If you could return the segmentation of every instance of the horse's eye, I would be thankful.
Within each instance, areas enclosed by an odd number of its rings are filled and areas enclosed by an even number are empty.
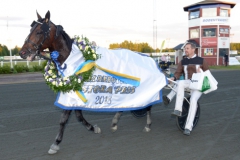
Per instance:
[[[43,31],[38,31],[36,34],[38,35],[43,33]]]

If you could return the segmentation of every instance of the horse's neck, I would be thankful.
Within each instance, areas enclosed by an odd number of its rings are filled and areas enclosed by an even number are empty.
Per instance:
[[[59,53],[58,62],[59,60],[60,64],[64,64],[62,63],[67,59],[70,54],[71,50],[69,50],[65,41],[62,37],[63,36],[59,36],[52,44],[52,45],[53,46],[48,49],[52,52],[53,51],[58,51]]]

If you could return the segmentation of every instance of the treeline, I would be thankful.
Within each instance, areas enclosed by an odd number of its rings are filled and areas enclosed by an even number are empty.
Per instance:
[[[123,48],[138,52],[145,53],[161,52],[160,51],[160,50],[158,47],[155,51],[151,46],[150,47],[148,43],[134,43],[130,41],[125,40],[124,42],[120,43],[114,43],[109,45],[109,49]],[[174,50],[170,48],[166,48],[168,49],[163,49],[162,52],[174,52]]]
[[[0,56],[10,56],[10,51],[6,45],[4,45],[0,44]],[[14,47],[16,48],[11,49],[12,55],[12,56],[16,55],[17,57],[19,54],[19,52],[21,48],[20,48],[16,46]]]
[[[240,51],[240,43],[230,43],[230,50],[236,50]]]

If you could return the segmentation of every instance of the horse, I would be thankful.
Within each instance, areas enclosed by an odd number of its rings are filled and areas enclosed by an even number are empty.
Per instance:
[[[37,17],[37,21],[33,21],[30,32],[25,41],[19,53],[20,57],[29,61],[33,61],[36,56],[43,56],[45,52],[43,51],[47,48],[50,52],[57,51],[59,52],[59,57],[57,58],[58,62],[62,65],[71,53],[72,45],[75,42],[70,37],[63,29],[62,25],[55,25],[50,19],[50,11],[46,11],[45,18],[42,18],[36,11]],[[64,108],[60,120],[60,128],[54,143],[50,147],[48,153],[53,154],[57,153],[60,148],[59,145],[63,138],[64,129],[67,122],[72,111],[73,110],[64,110]],[[93,125],[88,122],[84,117],[81,110],[74,110],[77,119],[85,126],[87,130],[91,131],[97,134],[101,133],[101,129],[97,125]],[[122,114],[122,111],[118,111],[112,120],[111,129],[114,133],[117,129],[117,124]],[[147,123],[143,131],[148,132],[151,130],[150,127],[152,122],[151,117],[151,105],[147,109]]]

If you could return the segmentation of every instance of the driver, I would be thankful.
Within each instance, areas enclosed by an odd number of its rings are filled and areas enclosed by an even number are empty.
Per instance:
[[[174,73],[174,77],[170,78],[170,79],[175,81],[180,78],[181,75],[184,74],[185,80],[181,80],[177,81],[178,85],[175,89],[177,91],[175,107],[174,112],[173,110],[172,115],[179,116],[183,115],[182,114],[182,108],[184,96],[184,89],[189,87],[193,73],[195,73],[200,72],[200,68],[204,71],[208,70],[209,68],[207,63],[203,58],[196,56],[195,51],[196,47],[194,43],[187,42],[184,48],[185,52],[187,58],[182,59],[180,63],[178,64],[176,72]],[[192,132],[193,123],[195,116],[197,108],[197,102],[200,97],[201,97],[202,94],[203,93],[197,90],[191,90],[191,94],[189,111],[185,126],[185,128],[183,134],[188,135],[190,135],[191,130]]]

